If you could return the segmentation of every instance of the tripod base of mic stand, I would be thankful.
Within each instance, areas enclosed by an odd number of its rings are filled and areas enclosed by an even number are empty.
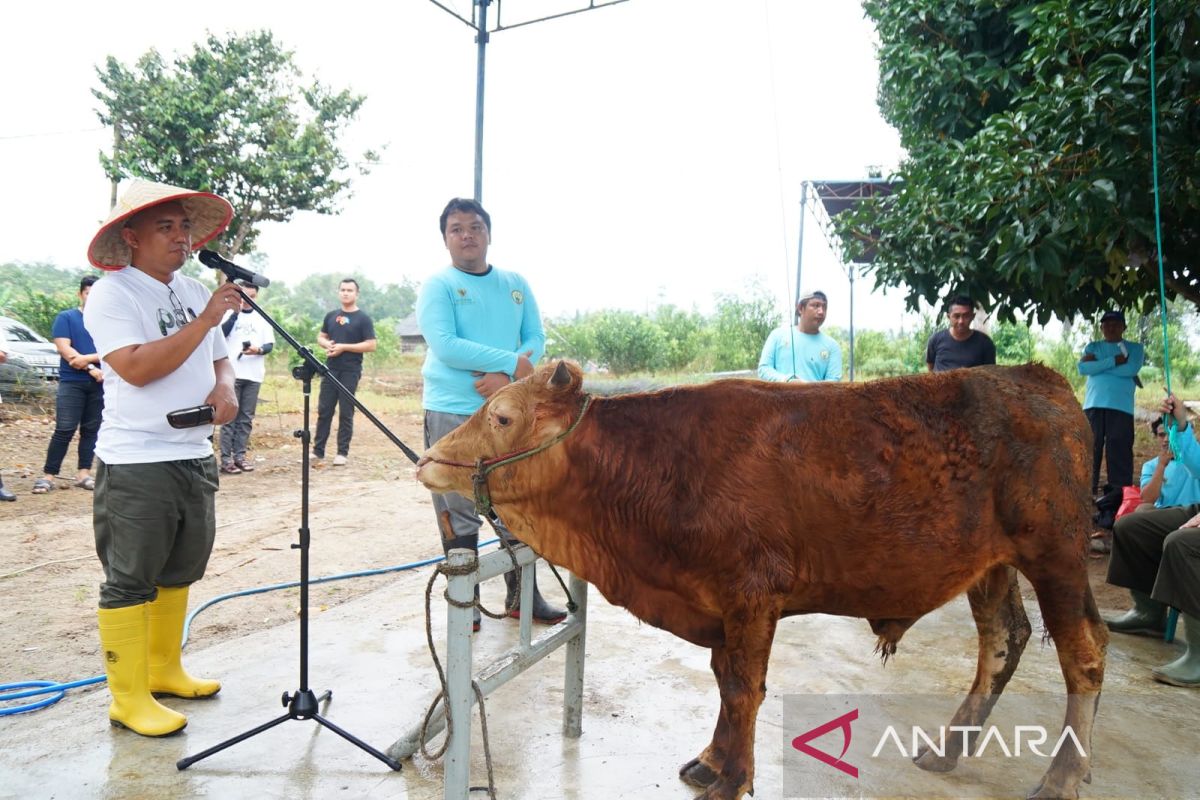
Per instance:
[[[301,720],[312,719],[384,763],[394,771],[401,771],[402,764],[350,734],[323,717],[318,712],[318,705],[331,697],[332,693],[329,689],[318,697],[312,690],[298,690],[293,696],[285,692],[282,697],[282,704],[288,708],[288,712],[281,716],[203,751],[193,756],[182,758],[176,764],[178,770],[182,771],[194,763],[274,727],[290,719]]]

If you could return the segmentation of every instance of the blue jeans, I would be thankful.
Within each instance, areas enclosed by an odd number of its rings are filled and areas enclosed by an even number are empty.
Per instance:
[[[86,381],[59,381],[56,403],[56,427],[49,444],[43,472],[47,475],[58,475],[76,429],[80,432],[78,448],[78,470],[88,470],[92,469],[94,452],[103,409],[103,385],[90,379]]]

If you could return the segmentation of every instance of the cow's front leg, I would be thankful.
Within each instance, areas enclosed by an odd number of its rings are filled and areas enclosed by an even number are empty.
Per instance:
[[[712,665],[721,697],[725,725],[724,758],[719,762],[716,778],[696,800],[738,800],[753,791],[755,730],[757,714],[766,692],[765,677],[774,634],[779,615],[778,607],[765,605],[739,609],[725,617],[725,643],[713,649]],[[714,745],[720,746],[719,737],[714,737]],[[718,734],[722,724],[718,718]]]

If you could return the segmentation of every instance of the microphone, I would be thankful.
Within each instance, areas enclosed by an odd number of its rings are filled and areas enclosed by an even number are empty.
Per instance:
[[[233,263],[223,258],[213,251],[207,250],[200,250],[198,256],[201,263],[210,268],[224,272],[230,279],[244,281],[252,284],[257,287],[264,288],[269,286],[270,280]]]

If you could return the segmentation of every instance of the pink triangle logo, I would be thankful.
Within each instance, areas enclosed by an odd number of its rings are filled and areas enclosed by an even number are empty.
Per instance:
[[[850,723],[858,718],[858,708],[797,736],[792,742],[793,748],[843,772],[855,778],[859,776],[858,768],[841,760],[850,746],[852,735]],[[841,728],[844,743],[840,754],[836,757],[815,748],[808,744],[811,740],[819,738],[829,732]]]

